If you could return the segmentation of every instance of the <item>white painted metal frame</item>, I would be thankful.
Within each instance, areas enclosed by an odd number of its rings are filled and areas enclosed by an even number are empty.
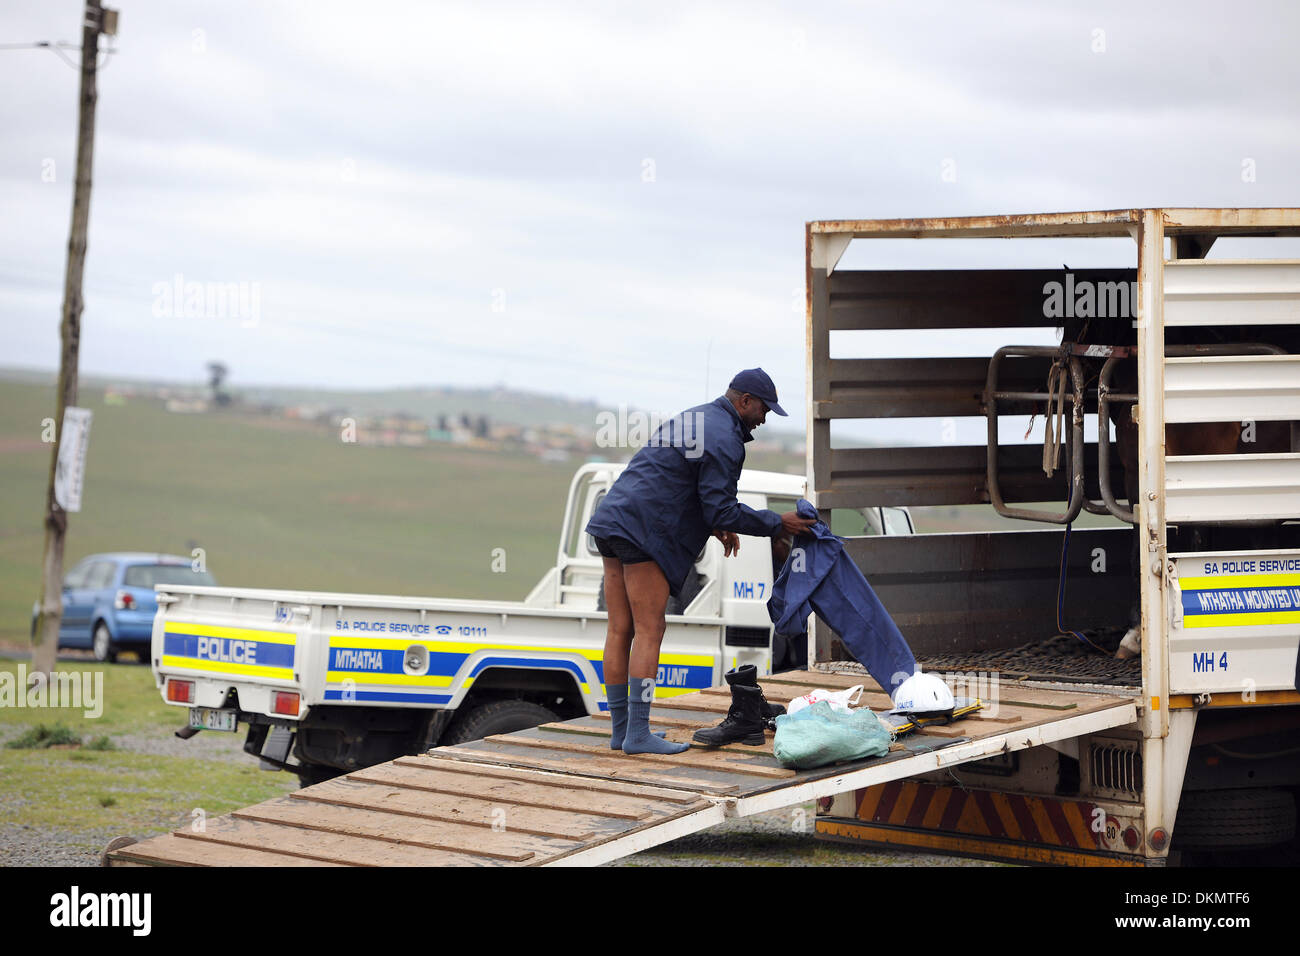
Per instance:
[[[1171,357],[1165,359],[1165,423],[1273,421],[1300,419],[1300,355],[1267,355]]]
[[[1295,519],[1300,516],[1300,453],[1277,454],[1174,456],[1166,458],[1166,520],[1172,523],[1195,522]]]
[[[1138,244],[1138,280],[1140,308],[1136,322],[1139,372],[1138,390],[1140,466],[1138,516],[1141,631],[1143,636],[1141,662],[1144,695],[1139,713],[1143,750],[1144,855],[1163,856],[1167,850],[1153,851],[1146,839],[1157,827],[1170,834],[1174,820],[1167,807],[1177,805],[1177,795],[1167,794],[1169,779],[1165,762],[1165,740],[1169,732],[1169,698],[1167,646],[1164,636],[1169,613],[1165,571],[1166,551],[1164,404],[1164,224],[1158,210],[1144,210],[1135,237]]]
[[[1164,294],[1165,326],[1199,326],[1300,324],[1300,262],[1285,260],[1173,260],[1165,264]],[[1223,308],[1224,300],[1231,300],[1231,312]]]
[[[1161,742],[1163,753],[1160,818],[1167,834],[1171,834],[1181,796],[1184,777],[1197,717],[1196,710],[1182,710],[1169,714],[1169,732]],[[1145,821],[1148,835],[1154,826],[1150,810],[1151,804],[1149,796],[1146,800],[1146,812]]]

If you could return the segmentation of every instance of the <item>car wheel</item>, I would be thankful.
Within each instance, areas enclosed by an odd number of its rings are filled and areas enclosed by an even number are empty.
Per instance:
[[[509,699],[480,705],[459,716],[438,745],[451,745],[468,742],[492,735],[505,734],[558,720],[557,714],[548,709],[528,701]]]
[[[94,659],[99,662],[115,662],[117,658],[117,650],[113,643],[112,637],[106,624],[102,621],[97,624],[94,633],[92,643],[92,651]]]

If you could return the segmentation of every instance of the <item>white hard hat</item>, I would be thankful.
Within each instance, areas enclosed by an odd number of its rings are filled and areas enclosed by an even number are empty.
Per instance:
[[[918,672],[902,682],[895,691],[893,697],[894,709],[900,711],[925,713],[930,712],[951,711],[955,705],[954,697],[950,689],[942,679],[934,675]]]

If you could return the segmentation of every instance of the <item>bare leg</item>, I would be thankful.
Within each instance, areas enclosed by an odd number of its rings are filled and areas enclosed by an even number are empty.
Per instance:
[[[665,629],[665,611],[669,592],[668,583],[657,563],[649,561],[623,566],[626,591],[634,626],[634,633],[629,660],[629,677],[657,679],[660,647]]]
[[[627,754],[651,753],[664,755],[681,753],[689,749],[689,743],[671,742],[650,731],[649,720],[658,672],[659,652],[665,628],[665,610],[669,591],[667,582],[660,567],[654,561],[624,565],[625,584],[634,624],[634,637],[629,658],[628,721],[622,749]]]
[[[625,584],[624,565],[615,558],[604,557],[604,593],[608,616],[607,631],[603,659],[604,682],[608,685],[626,684],[628,679],[629,657],[634,635],[633,619]]]
[[[604,678],[611,724],[610,749],[621,749],[624,742],[628,716],[628,684],[629,656],[634,637],[633,619],[627,594],[623,566],[617,559],[604,558],[605,572],[605,593],[608,618],[607,633],[603,659]],[[662,738],[663,732],[655,732],[655,736]]]

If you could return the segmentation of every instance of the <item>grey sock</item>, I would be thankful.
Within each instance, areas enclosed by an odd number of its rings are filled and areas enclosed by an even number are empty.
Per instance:
[[[649,717],[656,681],[652,678],[642,678],[630,677],[627,702],[628,716],[622,750],[628,754],[650,753],[661,754],[678,754],[690,749],[690,744],[669,742],[649,732]]]
[[[611,723],[611,729],[610,750],[621,750],[623,746],[628,718],[628,685],[623,683],[604,685],[606,692]],[[664,732],[654,732],[655,736],[662,738]]]

